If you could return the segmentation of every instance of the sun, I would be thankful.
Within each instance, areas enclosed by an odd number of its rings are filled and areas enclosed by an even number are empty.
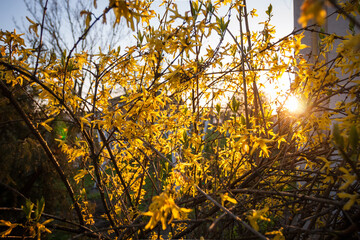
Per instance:
[[[295,77],[292,75],[284,76],[284,75],[274,80],[270,81],[270,79],[264,75],[260,80],[261,91],[262,91],[271,109],[277,111],[272,111],[272,114],[276,114],[279,111],[285,111],[294,115],[303,113],[305,109],[300,97],[292,93],[290,89],[291,83]]]
[[[300,101],[296,96],[292,95],[291,95],[289,96],[288,96],[284,103],[283,108],[287,109],[289,112],[294,113],[301,113],[303,111],[303,107]]]

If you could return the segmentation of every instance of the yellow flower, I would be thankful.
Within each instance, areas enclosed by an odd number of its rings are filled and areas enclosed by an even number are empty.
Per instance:
[[[345,181],[345,182],[339,189],[339,190],[343,190],[348,188],[356,179],[356,176],[349,173],[349,171],[343,167],[340,167],[339,170],[343,172],[344,173],[345,173],[342,177]]]
[[[150,216],[151,217],[148,223],[145,227],[145,229],[151,229],[155,227],[160,220],[162,224],[162,229],[165,230],[166,228],[166,221],[169,214],[171,213],[172,215],[169,221],[168,220],[168,224],[170,224],[174,218],[177,219],[181,219],[186,218],[187,214],[192,211],[191,209],[181,208],[176,205],[173,198],[168,194],[168,193],[164,192],[159,195],[160,196],[155,196],[152,198],[152,202],[149,207],[149,211],[141,214],[146,216]]]
[[[360,52],[360,34],[356,34],[358,35],[350,35],[346,36],[347,39],[342,42],[337,50],[337,52],[342,54],[345,55],[347,54],[345,53],[351,54]]]
[[[257,231],[259,230],[259,226],[257,222],[257,220],[272,221],[268,218],[264,217],[264,214],[270,209],[267,207],[263,208],[265,209],[259,210],[252,210],[251,214],[247,216],[248,219],[252,227]]]
[[[269,232],[267,232],[266,235],[274,235],[276,236],[272,239],[274,240],[285,240],[285,238],[282,232],[283,228],[278,229],[280,230]]]
[[[224,205],[224,202],[227,201],[231,202],[232,203],[237,204],[237,201],[235,199],[228,196],[228,193],[224,193],[226,194],[220,194],[222,205]]]
[[[353,194],[352,196],[352,194],[341,192],[343,193],[338,193],[339,198],[349,198],[349,201],[343,206],[343,210],[350,210],[350,209],[354,204],[359,195],[357,194]]]
[[[322,26],[325,22],[326,14],[326,10],[322,8],[325,2],[324,0],[305,0],[301,7],[301,15],[298,21],[300,25],[301,23],[304,28],[306,26],[308,21],[315,18],[316,23]]]
[[[294,40],[294,44],[293,48],[295,49],[295,55],[298,55],[299,51],[303,49],[309,47],[306,45],[301,43],[301,41],[304,36],[305,35],[300,34],[302,35],[295,35]]]

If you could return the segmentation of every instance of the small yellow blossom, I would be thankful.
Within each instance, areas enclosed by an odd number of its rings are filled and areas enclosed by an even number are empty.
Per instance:
[[[149,207],[149,211],[144,213],[143,214],[143,215],[152,217],[148,223],[145,227],[145,229],[151,229],[155,227],[160,220],[162,224],[162,229],[165,230],[166,228],[166,221],[169,214],[172,213],[171,219],[167,222],[170,224],[174,218],[177,219],[181,219],[185,217],[186,219],[187,214],[192,211],[191,209],[181,208],[176,205],[173,198],[172,198],[168,193],[164,192],[159,195],[160,196],[155,196],[152,198],[152,202]]]
[[[259,210],[252,210],[251,215],[250,213],[247,217],[252,227],[257,231],[259,230],[259,226],[257,222],[257,220],[262,220],[270,222],[271,220],[268,218],[264,217],[264,214],[270,209],[267,207],[263,208],[265,209]]]
[[[308,21],[312,19],[315,19],[316,23],[322,26],[325,22],[326,15],[326,11],[323,7],[325,2],[324,0],[305,0],[301,7],[301,15],[298,21],[304,27],[306,26]]]
[[[235,199],[228,196],[228,193],[224,193],[226,194],[220,194],[222,205],[224,205],[224,202],[227,201],[231,202],[232,203],[237,204],[237,201]]]

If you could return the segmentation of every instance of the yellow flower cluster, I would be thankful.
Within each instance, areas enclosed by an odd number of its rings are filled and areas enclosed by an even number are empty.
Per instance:
[[[323,25],[325,22],[326,15],[326,11],[323,7],[325,2],[324,0],[305,0],[301,8],[301,15],[298,21],[304,27],[306,26],[308,21],[312,19],[315,19],[316,23]]]
[[[166,192],[162,192],[159,196],[155,196],[152,198],[152,202],[149,207],[149,211],[144,213],[143,214],[143,215],[152,217],[148,223],[145,227],[145,229],[151,229],[155,227],[160,220],[162,224],[162,229],[165,230],[166,228],[166,221],[169,214],[172,213],[172,215],[169,221],[168,220],[168,224],[170,224],[174,218],[179,219],[186,218],[187,214],[192,211],[191,209],[181,208],[176,205],[173,198]]]

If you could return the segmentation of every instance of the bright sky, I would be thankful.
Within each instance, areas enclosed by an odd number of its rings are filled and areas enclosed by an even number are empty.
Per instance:
[[[265,12],[271,2],[273,9],[273,17],[271,23],[276,27],[276,38],[280,38],[292,32],[294,27],[293,12],[293,0],[247,0],[248,11],[255,9],[257,10],[258,17],[254,19],[250,18],[250,30],[261,30],[263,26],[257,23],[263,21],[267,18]],[[12,32],[15,27],[15,20],[19,26],[24,22],[27,24],[25,16],[29,15],[27,13],[25,4],[23,0],[0,0],[0,29],[4,31],[7,30]],[[176,0],[179,6],[179,10],[185,6],[186,9],[189,4],[188,0]],[[108,0],[98,0],[98,8],[104,7],[108,2]],[[275,90],[267,86],[268,91],[267,95],[274,96]],[[289,85],[289,81],[282,81],[288,83],[281,88],[288,89]],[[155,0],[155,4],[157,5],[162,1],[158,0]],[[75,2],[79,0],[71,0]],[[89,1],[91,0],[84,0]]]
[[[253,8],[257,9],[257,13],[262,21],[265,17],[265,12],[271,2],[273,9],[273,14],[272,23],[276,28],[277,32],[276,36],[280,38],[281,37],[286,35],[292,32],[294,26],[293,13],[293,0],[248,0],[247,3],[248,7],[248,11],[252,10]]]
[[[9,30],[7,31],[12,31],[15,27],[14,20],[12,19],[16,19],[17,22],[20,23],[22,18],[25,19],[26,13],[26,7],[23,1],[24,0],[0,0],[0,29],[4,31]]]
[[[277,36],[280,37],[285,35],[292,31],[293,27],[293,0],[248,0],[247,2],[249,10],[256,8],[260,18],[264,15],[270,2],[273,6],[273,23],[277,28],[278,33]],[[19,23],[26,21],[25,17],[27,14],[25,5],[23,0],[0,0],[0,27],[3,31],[7,30],[11,31],[15,28],[14,19]],[[106,2],[109,0],[98,0],[98,2]],[[186,0],[182,0],[187,3],[189,2]]]

